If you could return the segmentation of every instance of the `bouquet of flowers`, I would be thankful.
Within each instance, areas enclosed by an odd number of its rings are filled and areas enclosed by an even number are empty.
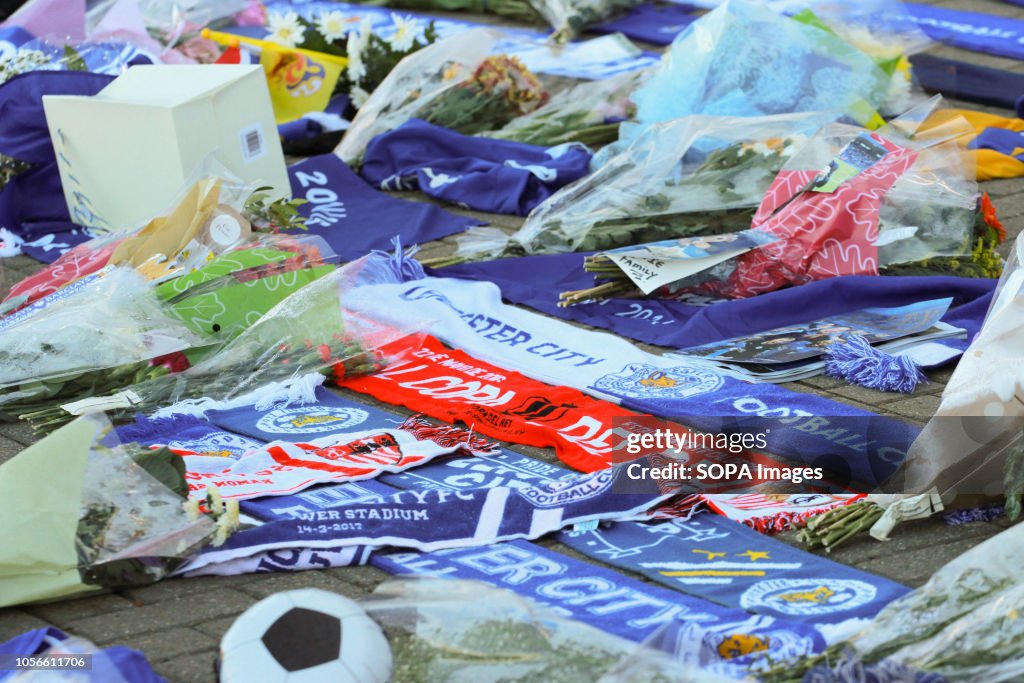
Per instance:
[[[318,373],[339,378],[375,372],[385,366],[386,359],[375,350],[410,333],[378,322],[364,315],[351,313],[344,308],[345,293],[374,269],[369,256],[332,272],[303,287],[280,302],[230,342],[183,371],[147,379],[110,396],[99,396],[37,411],[24,417],[38,429],[51,429],[74,419],[75,415],[100,410],[111,411],[118,418],[141,412],[149,412],[181,402],[221,402],[268,387],[273,392],[280,383]]]
[[[368,614],[384,628],[393,654],[393,680],[414,683],[444,680],[561,681],[617,681],[621,683],[724,683],[732,678],[699,670],[692,664],[681,664],[665,653],[624,640],[555,613],[513,593],[473,581],[449,579],[422,579],[386,582],[362,603]]]
[[[749,228],[753,211],[779,170],[824,120],[817,115],[790,115],[757,119],[693,116],[648,127],[626,149],[590,175],[564,188],[531,213],[522,228],[509,238],[502,236],[495,242],[486,229],[473,229],[460,238],[457,255],[466,259],[608,249],[633,244],[697,235],[716,234]]]
[[[436,11],[447,12],[465,12],[477,14],[494,14],[514,21],[526,23],[538,23],[542,21],[536,10],[528,0],[389,0],[385,2],[381,0],[358,0],[357,4],[373,5],[424,12]]]
[[[36,443],[0,467],[0,490],[6,503],[1,513],[3,541],[0,545],[0,607],[66,597],[108,588],[123,588],[148,584],[166,576],[206,543],[223,539],[237,520],[237,506],[219,507],[210,514],[191,514],[186,510],[184,470],[182,459],[166,450],[156,452],[111,441],[111,424],[101,417],[84,417]]]
[[[619,124],[635,116],[635,108],[630,99],[631,94],[649,72],[642,69],[603,80],[583,82],[552,96],[548,103],[535,111],[516,118],[499,130],[479,133],[485,137],[510,140],[550,147],[572,142],[578,142],[594,148],[613,142],[618,136]]]
[[[484,128],[498,128],[540,104],[543,96],[534,88],[535,79],[518,69],[506,69],[506,73],[479,68],[498,42],[497,34],[481,27],[435,43],[403,59],[374,91],[358,112],[335,151],[350,166],[357,165],[369,141],[380,134],[394,129],[412,118],[423,118],[442,125],[465,125],[472,129],[480,129],[479,122],[466,120],[465,113],[454,107],[462,105],[471,107],[473,112],[497,118],[484,124]],[[520,94],[521,88],[527,88],[527,93]],[[496,68],[504,62],[494,61]]]
[[[1020,552],[1024,552],[1024,526],[1018,525],[975,547],[938,570],[924,586],[886,606],[866,628],[848,640],[834,645],[823,653],[801,661],[782,663],[761,679],[772,683],[799,683],[809,671],[820,675],[812,680],[834,680],[823,675],[836,670],[862,671],[861,675],[872,670],[900,669],[942,676],[940,680],[993,683],[1017,681],[1024,675],[1024,620],[1019,618],[1020,606],[1024,600],[1024,588],[1018,568]],[[928,680],[912,676],[904,678],[866,678],[862,680]]]
[[[432,21],[422,28],[413,17],[392,16],[395,29],[390,37],[384,38],[372,31],[369,21],[365,20],[354,31],[350,22],[340,10],[322,11],[312,21],[295,12],[269,15],[266,40],[291,48],[298,48],[347,58],[348,63],[336,86],[336,91],[349,93],[356,108],[360,107],[391,71],[403,58],[435,42],[438,37]]]
[[[626,10],[640,3],[640,0],[530,0],[531,4],[542,18],[554,29],[553,40],[560,43],[570,40],[580,34],[589,26],[609,18],[613,15]]]

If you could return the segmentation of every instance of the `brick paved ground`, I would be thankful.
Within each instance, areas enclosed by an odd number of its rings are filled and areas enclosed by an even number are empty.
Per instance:
[[[121,644],[145,651],[157,671],[173,683],[214,681],[213,666],[219,640],[236,616],[259,599],[279,591],[303,587],[320,587],[356,598],[369,592],[389,575],[369,566],[297,573],[169,580],[144,588],[55,603],[0,610],[0,642],[31,628],[52,625],[104,645]],[[901,526],[892,542],[884,544],[867,539],[855,540],[832,555],[835,560],[917,587],[939,566],[1009,526],[1005,521],[950,527],[933,519]],[[931,372],[931,381],[907,397],[850,386],[824,377],[785,385],[792,390],[818,394],[858,407],[920,423],[934,413],[950,370]],[[990,193],[1012,240],[1024,225],[1024,179],[992,181],[983,186]],[[1024,19],[1024,9],[994,0],[936,0],[928,4],[979,11]],[[34,440],[26,424],[0,424],[0,463],[11,457]],[[1024,70],[1024,62],[977,54],[946,47],[936,47],[934,54],[1019,72]],[[4,290],[39,267],[37,263],[24,257],[0,260],[0,290]],[[424,246],[425,256],[448,254],[454,242],[450,239]],[[485,215],[487,220],[510,231],[519,226],[520,218]],[[548,451],[512,446],[516,449],[550,461],[554,456]],[[555,541],[541,541],[550,547],[586,560]],[[408,194],[408,198],[427,201],[422,195]],[[351,394],[357,400],[368,401],[367,397]],[[780,538],[793,543],[790,534]],[[992,113],[1009,114],[995,108]]]

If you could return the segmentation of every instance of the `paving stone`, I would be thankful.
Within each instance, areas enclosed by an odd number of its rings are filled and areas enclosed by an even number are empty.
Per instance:
[[[34,434],[30,425],[26,422],[20,420],[12,422],[0,422],[0,435],[6,439],[20,444],[24,447],[32,444],[39,440],[39,437]]]
[[[939,397],[932,395],[925,395],[923,396],[917,396],[912,398],[886,405],[886,409],[919,420],[926,420],[934,415],[940,403]]]
[[[141,635],[131,635],[117,638],[116,642],[106,643],[96,643],[103,646],[118,644],[145,652],[149,660],[156,661],[172,658],[180,658],[184,659],[193,652],[215,649],[219,646],[219,640],[190,627],[177,627]]]
[[[254,602],[253,597],[237,590],[222,588],[198,594],[183,585],[177,598],[120,611],[114,616],[102,615],[70,622],[67,626],[68,630],[97,642],[115,642],[122,638],[141,635],[180,626],[188,626],[205,620],[240,614]]]
[[[237,619],[237,614],[232,616],[205,621],[194,624],[193,628],[210,637],[217,641],[218,645],[226,632]]]
[[[53,603],[29,606],[24,609],[34,615],[58,626],[80,619],[109,614],[123,610],[132,608],[133,604],[130,600],[116,593],[107,593],[97,595]]]
[[[309,570],[301,572],[285,572],[269,575],[268,579],[240,589],[257,600],[282,591],[304,588],[317,588],[340,593],[349,597],[357,597],[366,593],[366,590],[337,578],[334,574],[321,570]]]
[[[828,390],[829,394],[837,397],[844,402],[849,401],[855,401],[865,404],[875,406],[884,405],[906,400],[906,396],[898,393],[880,391],[856,385],[846,384],[847,385]]]
[[[0,436],[0,464],[2,464],[22,451],[25,446],[18,442],[5,436]]]
[[[984,541],[984,537],[978,536],[948,543],[939,548],[929,547],[900,552],[891,552],[876,558],[858,563],[861,569],[886,577],[913,588],[918,587],[927,581],[936,570],[948,561],[962,554]],[[941,562],[935,563],[938,556],[944,558]]]
[[[54,625],[38,617],[31,615],[23,609],[13,608],[2,608],[0,612],[0,642],[4,642],[16,636],[28,631],[39,628],[43,628]]]
[[[257,583],[269,577],[264,574],[250,574],[235,576],[205,576],[186,579],[180,578],[167,579],[144,587],[130,589],[123,591],[124,595],[134,602],[136,606],[141,606],[179,598],[183,589],[195,594],[203,593],[222,588],[239,588]]]
[[[150,663],[157,674],[162,676],[172,683],[213,683],[217,680],[215,672],[215,664],[218,654],[218,650],[208,650]]]

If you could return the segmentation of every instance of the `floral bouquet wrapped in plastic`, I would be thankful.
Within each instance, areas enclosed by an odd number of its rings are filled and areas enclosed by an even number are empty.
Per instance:
[[[888,605],[858,634],[807,660],[783,663],[761,680],[771,683],[797,683],[801,681],[836,681],[861,680],[966,683],[1008,683],[1024,677],[1024,619],[1020,619],[1019,610],[1024,601],[1024,586],[1019,569],[1019,558],[1024,549],[1024,526],[1018,525],[968,551],[937,571],[925,585]]]
[[[75,415],[102,410],[121,416],[137,412],[149,413],[180,402],[221,404],[241,395],[257,396],[261,390],[268,395],[280,390],[283,383],[320,374],[340,378],[378,371],[387,361],[375,350],[411,333],[376,321],[367,315],[349,312],[344,305],[345,293],[369,278],[377,278],[382,267],[379,257],[370,256],[348,264],[302,288],[279,303],[232,341],[184,371],[143,381],[113,395],[96,397],[38,412],[28,418],[35,424],[51,428],[71,420]],[[305,386],[312,392],[314,384]]]
[[[675,298],[693,293],[740,298],[834,276],[879,274],[879,268],[943,257],[960,258],[972,256],[977,222],[985,223],[974,174],[955,142],[966,122],[961,119],[948,119],[940,126],[925,125],[940,100],[936,98],[898,118],[876,133],[839,123],[825,127],[793,156],[771,184],[749,226],[765,236],[760,245],[727,260],[705,261],[707,267],[646,293],[657,298]],[[573,301],[587,300],[575,295]]]
[[[556,94],[541,108],[514,119],[498,131],[482,132],[482,136],[550,147],[577,141],[590,147],[600,147],[617,139],[619,124],[635,116],[635,107],[630,99],[633,91],[649,74],[649,70],[639,70],[600,80],[583,82]]]
[[[202,546],[226,534],[238,508],[216,522],[207,515],[190,514],[186,508],[184,466],[180,458],[165,450],[158,452],[111,443],[111,425],[101,417],[83,417],[23,451],[0,467],[0,491],[6,504],[0,515],[2,532],[0,547],[0,606],[66,597],[107,588],[121,588],[149,584],[169,574]],[[222,516],[227,511],[220,507],[215,512]]]
[[[777,13],[764,4],[744,0],[729,0],[693,23],[675,39],[653,76],[634,94],[639,124],[622,128],[622,140],[627,143],[646,125],[696,114],[753,117],[799,112],[832,112],[849,115],[862,125],[877,126],[883,122],[876,113],[889,99],[891,77],[872,57],[850,44],[807,12],[793,17]],[[594,161],[598,166],[619,150],[608,149]]]
[[[728,117],[692,116],[649,126],[626,148],[592,174],[564,188],[532,212],[521,229],[510,238],[486,228],[472,230],[460,239],[458,255],[468,258],[599,250],[661,240],[730,232],[749,228],[753,211],[778,172],[809,137],[830,117],[814,114],[798,114],[751,119]]]
[[[335,151],[346,163],[352,165],[358,162],[370,140],[378,135],[394,129],[410,119],[417,118],[467,134],[472,134],[500,128],[519,116],[529,113],[546,102],[547,96],[534,75],[515,58],[503,55],[488,56],[497,42],[497,34],[485,29],[475,29],[433,44],[402,60],[362,106]]]
[[[390,643],[393,660],[393,679],[413,683],[445,680],[502,681],[597,681],[603,683],[725,683],[733,678],[696,670],[693,666],[682,665],[662,652],[633,643],[565,617],[513,593],[473,581],[435,578],[386,582],[361,603],[369,615],[382,626]]]
[[[624,11],[640,3],[640,0],[530,0],[530,3],[541,17],[554,29],[553,40],[560,43],[565,42],[579,35],[589,26],[609,18],[616,13]]]

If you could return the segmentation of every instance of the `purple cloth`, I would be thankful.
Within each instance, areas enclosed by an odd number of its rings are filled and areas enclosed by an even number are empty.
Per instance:
[[[487,212],[516,215],[525,215],[563,186],[588,174],[592,154],[586,147],[576,144],[561,145],[549,148],[512,141],[469,136],[413,118],[397,129],[374,138],[367,146],[361,170],[362,176],[374,186],[384,190],[420,190],[433,198]]]
[[[15,77],[0,86],[0,153],[33,164],[31,168],[13,178],[0,192],[0,225],[26,240],[25,253],[44,262],[51,262],[72,246],[90,239],[71,220],[64,197],[55,155],[45,117],[42,101],[43,95],[94,95],[112,81],[114,77],[84,72],[62,71],[37,71]]]
[[[92,656],[92,669],[87,672],[88,680],[97,683],[122,679],[135,683],[167,683],[166,679],[159,676],[153,671],[143,653],[123,646],[112,646],[95,652]],[[63,642],[71,636],[58,629],[49,627],[36,629],[20,635],[0,644],[0,654],[9,655],[31,656],[43,653],[55,642]],[[12,670],[0,670],[0,682],[12,677],[19,672]]]
[[[584,254],[560,254],[507,259],[457,265],[437,271],[438,276],[490,281],[498,285],[506,299],[557,317],[599,327],[642,342],[676,348],[686,348],[871,307],[897,307],[920,301],[953,296],[954,302],[943,321],[968,330],[968,340],[943,340],[944,344],[963,350],[979,329],[989,305],[996,281],[942,276],[848,276],[822,280],[749,298],[701,305],[653,299],[613,299],[606,302],[562,308],[557,307],[559,292],[593,287],[593,276],[582,270]]]

